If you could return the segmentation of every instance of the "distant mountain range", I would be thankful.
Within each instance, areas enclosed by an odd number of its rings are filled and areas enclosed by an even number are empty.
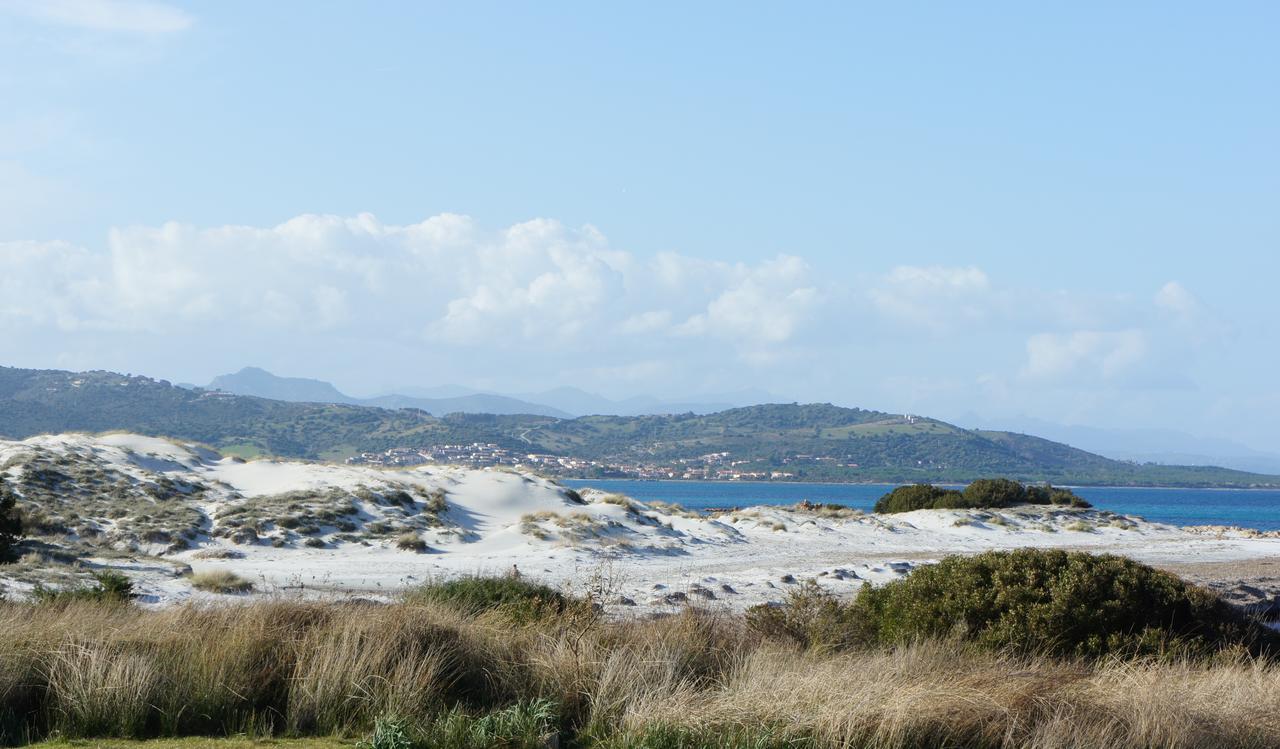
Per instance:
[[[1213,465],[1259,473],[1280,474],[1280,455],[1258,450],[1232,440],[1200,437],[1174,430],[1162,429],[1113,429],[1076,425],[1064,425],[1032,418],[986,419],[970,414],[959,420],[966,425],[975,428],[1012,431],[1038,435],[1053,440],[1067,443],[1118,460],[1175,465]]]
[[[247,367],[236,373],[218,376],[209,385],[207,389],[289,402],[357,405],[392,409],[416,408],[437,416],[453,413],[523,414],[569,418],[573,414],[553,407],[500,395],[462,392],[440,397],[422,397],[394,394],[371,398],[355,398],[344,394],[331,384],[320,380],[295,377],[279,377],[261,368]]]
[[[358,405],[386,408],[418,408],[438,417],[453,413],[548,416],[567,419],[590,415],[636,416],[692,413],[703,415],[751,405],[776,402],[781,400],[764,391],[741,391],[704,399],[664,400],[644,395],[615,401],[571,386],[542,391],[512,394],[487,393],[458,385],[402,388],[400,393],[367,398],[350,397],[323,380],[277,376],[261,368],[247,367],[238,372],[216,377],[207,389],[285,401]],[[1071,445],[1116,460],[1167,465],[1210,465],[1263,474],[1280,474],[1280,455],[1259,451],[1230,440],[1201,438],[1174,430],[1152,429],[1110,429],[1062,424],[1024,417],[997,420],[968,414],[959,420],[970,428],[1031,434]]]
[[[546,415],[452,414],[440,418],[417,408],[392,409],[365,405],[289,401],[175,386],[165,381],[101,371],[75,372],[0,367],[0,436],[19,439],[39,433],[125,431],[201,442],[231,454],[336,459],[362,453],[445,444],[491,443],[520,456],[533,453],[582,459],[572,475],[606,476],[620,465],[687,466],[730,455],[736,470],[784,473],[791,480],[862,481],[965,481],[984,476],[1005,476],[1027,481],[1102,485],[1280,487],[1280,477],[1212,467],[1144,465],[1114,460],[1047,439],[1012,432],[964,429],[938,420],[822,404],[763,404],[700,415],[588,416],[569,419]],[[311,397],[336,397],[313,381],[293,392]]]
[[[219,376],[210,381],[208,389],[291,402],[300,402],[360,405],[388,408],[417,408],[437,416],[453,413],[523,414],[569,418],[588,415],[608,415],[629,416],[686,413],[704,414],[777,399],[758,391],[744,391],[708,400],[691,400],[670,401],[644,396],[613,400],[572,387],[563,387],[533,393],[509,395],[482,392],[456,385],[447,385],[428,388],[404,388],[403,392],[368,398],[347,396],[330,383],[321,380],[293,377],[280,377],[258,367],[246,367],[238,372]]]

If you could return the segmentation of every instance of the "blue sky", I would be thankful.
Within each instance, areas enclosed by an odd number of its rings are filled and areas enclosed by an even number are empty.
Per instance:
[[[7,364],[126,370],[197,383],[247,364],[332,380],[353,393],[451,382],[516,392],[567,384],[617,395],[685,396],[758,387],[780,396],[942,416],[1030,417],[1063,423],[1174,428],[1280,451],[1276,280],[1280,275],[1280,8],[1271,3],[865,4],[266,3],[0,0],[0,320]]]

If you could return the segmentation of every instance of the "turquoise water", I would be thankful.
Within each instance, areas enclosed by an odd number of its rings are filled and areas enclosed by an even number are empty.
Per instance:
[[[1123,514],[1139,515],[1147,520],[1178,525],[1222,524],[1266,530],[1280,530],[1280,491],[1085,487],[1074,490],[1099,508]],[[691,509],[769,504],[789,505],[806,499],[813,502],[834,503],[869,511],[877,499],[894,485],[764,482],[593,480],[564,480],[565,484],[576,488],[593,487],[630,496],[640,501],[659,500],[677,503]]]

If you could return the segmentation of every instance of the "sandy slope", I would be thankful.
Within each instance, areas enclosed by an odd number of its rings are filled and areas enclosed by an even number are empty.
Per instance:
[[[0,443],[0,462],[4,475],[21,490],[37,458],[74,476],[87,465],[119,483],[149,488],[162,479],[180,490],[155,501],[193,507],[201,521],[177,545],[139,541],[129,535],[129,520],[81,513],[79,531],[45,541],[82,549],[89,563],[122,567],[134,577],[145,602],[160,604],[215,595],[195,591],[174,568],[228,569],[256,581],[258,593],[289,591],[380,597],[425,580],[470,573],[507,573],[517,564],[522,574],[581,591],[593,590],[619,609],[677,607],[687,601],[736,608],[780,598],[807,578],[838,592],[852,592],[865,581],[886,581],[947,554],[1026,546],[1079,548],[1120,553],[1157,565],[1224,563],[1280,557],[1280,538],[1248,538],[1236,532],[1204,534],[1095,511],[1032,508],[998,512],[924,511],[888,516],[761,507],[707,517],[587,490],[581,499],[552,481],[522,472],[432,467],[393,470],[315,463],[238,460],[160,439],[113,433],[105,436],[57,435]],[[277,525],[271,517],[284,511],[272,499],[289,492],[324,493],[334,491],[353,512],[339,520],[318,520],[303,532]],[[258,508],[256,541],[234,543],[227,533],[232,509]],[[397,549],[395,540],[409,532],[430,546],[427,554]],[[397,491],[414,497],[408,504],[387,501]],[[444,497],[438,510],[426,510],[432,496]],[[29,586],[10,577],[9,586],[17,593]],[[238,558],[207,558],[218,551]]]

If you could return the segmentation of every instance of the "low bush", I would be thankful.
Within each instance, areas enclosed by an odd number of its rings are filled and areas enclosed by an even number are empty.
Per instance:
[[[1216,594],[1124,557],[1057,550],[1024,549],[945,558],[937,564],[919,567],[908,576],[875,589],[867,586],[848,604],[834,600],[814,587],[795,592],[786,607],[752,609],[748,622],[766,635],[783,635],[806,646],[841,648],[857,644],[895,644],[924,638],[957,636],[994,650],[1076,657],[1099,657],[1111,655],[1162,655],[1201,656],[1222,651],[1246,651],[1255,655],[1280,655],[1280,636],[1222,601]]]
[[[926,484],[916,484],[896,487],[877,501],[874,507],[875,513],[889,513],[906,512],[923,509],[953,509],[966,507],[963,494],[957,490]]]
[[[473,576],[438,582],[428,583],[406,593],[405,600],[408,604],[422,602],[442,605],[472,616],[491,611],[498,611],[516,620],[530,621],[565,612],[569,608],[580,603],[547,586],[514,576],[500,577],[483,577]]]
[[[1026,485],[1004,478],[974,480],[963,491],[926,484],[898,486],[878,500],[873,510],[878,513],[906,512],[922,509],[966,509],[1003,508],[1026,504],[1068,506],[1076,508],[1089,508],[1090,504],[1069,490],[1045,485]]]

